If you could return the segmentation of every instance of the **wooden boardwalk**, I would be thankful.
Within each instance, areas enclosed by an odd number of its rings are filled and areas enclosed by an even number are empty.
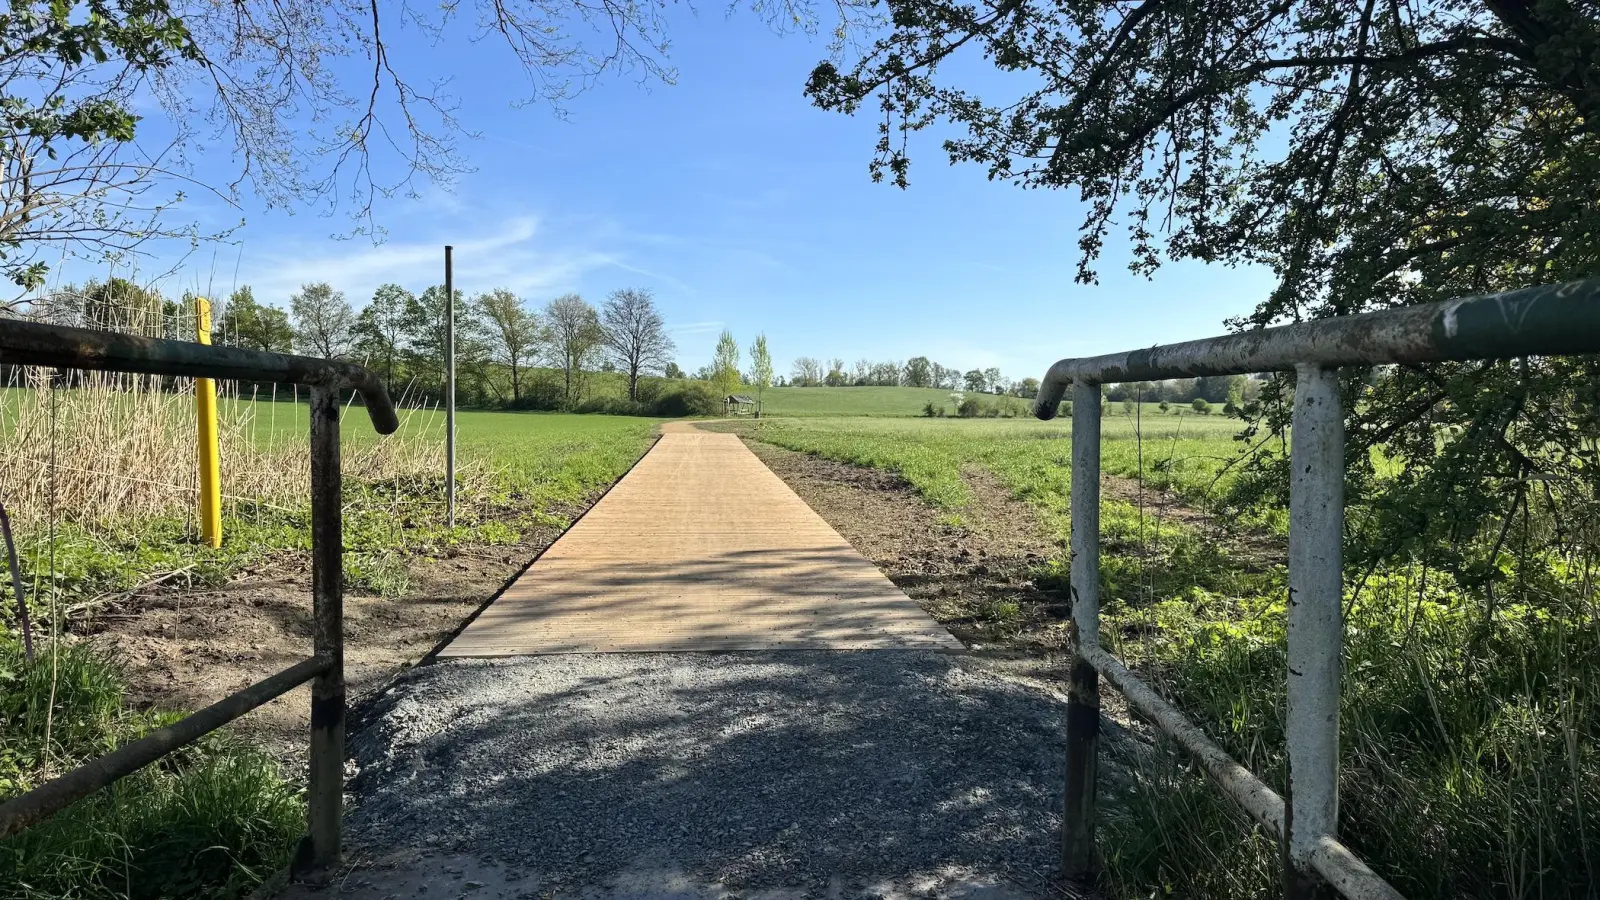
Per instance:
[[[734,436],[669,426],[657,445],[617,485],[439,654],[444,657],[478,657],[557,653],[803,649],[961,649],[962,645],[853,548]]]

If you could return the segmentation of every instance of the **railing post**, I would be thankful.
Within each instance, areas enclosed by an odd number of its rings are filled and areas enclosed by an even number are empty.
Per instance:
[[[1311,857],[1320,835],[1336,836],[1338,813],[1339,720],[1342,653],[1342,556],[1344,465],[1344,427],[1337,371],[1307,364],[1297,368],[1291,439],[1288,636],[1287,735],[1289,761],[1284,842],[1284,892],[1288,900],[1320,900],[1334,893],[1312,870]]]
[[[342,600],[342,523],[338,391],[320,386],[312,388],[311,413],[312,603],[315,653],[332,661],[326,672],[312,681],[307,835],[295,857],[296,877],[324,878],[340,865],[344,762],[345,684],[343,671]]]
[[[1099,727],[1099,674],[1077,649],[1082,646],[1099,646],[1099,554],[1101,386],[1074,382],[1071,439],[1071,484],[1070,591],[1072,602],[1074,649],[1072,654],[1066,729],[1066,782],[1062,829],[1062,864],[1064,878],[1083,880],[1095,876],[1099,863],[1095,839],[1097,762]]]

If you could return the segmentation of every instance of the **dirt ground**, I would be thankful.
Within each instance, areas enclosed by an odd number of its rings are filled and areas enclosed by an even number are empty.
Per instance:
[[[312,652],[309,556],[288,551],[269,566],[243,571],[223,587],[203,591],[165,584],[143,590],[73,626],[79,635],[110,652],[121,662],[128,678],[131,699],[143,708],[195,710],[292,665]],[[516,545],[461,547],[442,557],[418,557],[409,564],[412,588],[403,598],[387,599],[347,590],[345,598],[346,675],[352,699],[372,689],[399,670],[416,664],[560,535],[560,528],[537,528]],[[243,717],[232,728],[262,745],[296,772],[303,763],[309,724],[309,688],[304,686]],[[555,511],[576,518],[585,507]]]
[[[945,515],[925,502],[910,484],[891,473],[846,464],[746,439],[751,450],[847,540],[882,569],[892,581],[973,649],[994,651],[1049,652],[1065,647],[1070,606],[1064,594],[1035,580],[1048,560],[1066,552],[1028,505],[1014,499],[991,473],[971,469],[963,475],[975,501],[961,513],[961,525],[948,524]]]

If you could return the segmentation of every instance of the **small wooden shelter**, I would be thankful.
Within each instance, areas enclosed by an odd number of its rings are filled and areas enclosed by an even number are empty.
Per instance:
[[[731,394],[724,398],[724,406],[725,414],[735,416],[749,415],[755,412],[756,406],[756,401],[747,395],[739,394]]]

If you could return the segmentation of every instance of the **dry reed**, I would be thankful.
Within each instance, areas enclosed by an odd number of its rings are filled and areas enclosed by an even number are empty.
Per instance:
[[[46,524],[54,510],[56,520],[94,526],[152,517],[190,514],[198,496],[196,414],[192,380],[141,376],[28,369],[0,394],[0,494],[22,531]],[[302,509],[308,501],[309,448],[303,429],[256,421],[264,406],[272,418],[306,415],[303,405],[252,403],[234,385],[220,385],[218,411],[224,501]],[[443,469],[443,442],[427,434],[427,411],[414,411],[398,434],[383,438],[353,435],[342,443],[342,467],[347,479],[368,481],[438,475]],[[363,423],[364,411],[346,409],[348,434]]]

